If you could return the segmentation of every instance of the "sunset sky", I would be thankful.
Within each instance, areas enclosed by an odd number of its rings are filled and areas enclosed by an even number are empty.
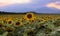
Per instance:
[[[23,12],[34,11],[38,13],[60,13],[60,0],[0,0],[0,11],[4,11],[13,12],[18,12],[16,13],[20,12]]]

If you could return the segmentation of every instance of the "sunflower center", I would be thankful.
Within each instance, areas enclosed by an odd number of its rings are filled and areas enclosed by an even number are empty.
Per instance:
[[[29,36],[35,36],[33,31],[31,31],[27,33]]]
[[[13,31],[9,29],[6,31],[11,32]]]
[[[31,19],[33,17],[31,16],[33,15],[29,14],[28,13],[27,18]]]
[[[20,25],[20,22],[16,22],[16,25]]]
[[[2,24],[0,24],[0,27],[2,27]]]
[[[11,24],[13,22],[10,21],[7,23]]]
[[[7,31],[8,32],[12,32],[13,30],[11,28],[7,28],[6,32]]]

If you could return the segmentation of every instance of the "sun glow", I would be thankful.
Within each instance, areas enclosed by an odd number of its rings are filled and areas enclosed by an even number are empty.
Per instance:
[[[46,5],[46,6],[51,8],[52,7],[58,9],[60,9],[60,2],[53,2]]]

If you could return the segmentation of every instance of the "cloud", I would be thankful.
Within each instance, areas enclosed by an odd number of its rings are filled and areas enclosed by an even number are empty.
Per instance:
[[[17,3],[22,4],[30,3],[32,1],[30,0],[0,0],[0,5],[1,7],[4,6]]]
[[[53,8],[60,9],[60,1],[56,2],[53,2],[46,5],[48,7]]]

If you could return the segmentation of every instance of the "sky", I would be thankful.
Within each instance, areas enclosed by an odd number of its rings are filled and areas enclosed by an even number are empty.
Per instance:
[[[26,12],[33,11],[39,13],[60,13],[60,0],[0,0],[0,11],[15,12],[18,13],[22,12]]]

